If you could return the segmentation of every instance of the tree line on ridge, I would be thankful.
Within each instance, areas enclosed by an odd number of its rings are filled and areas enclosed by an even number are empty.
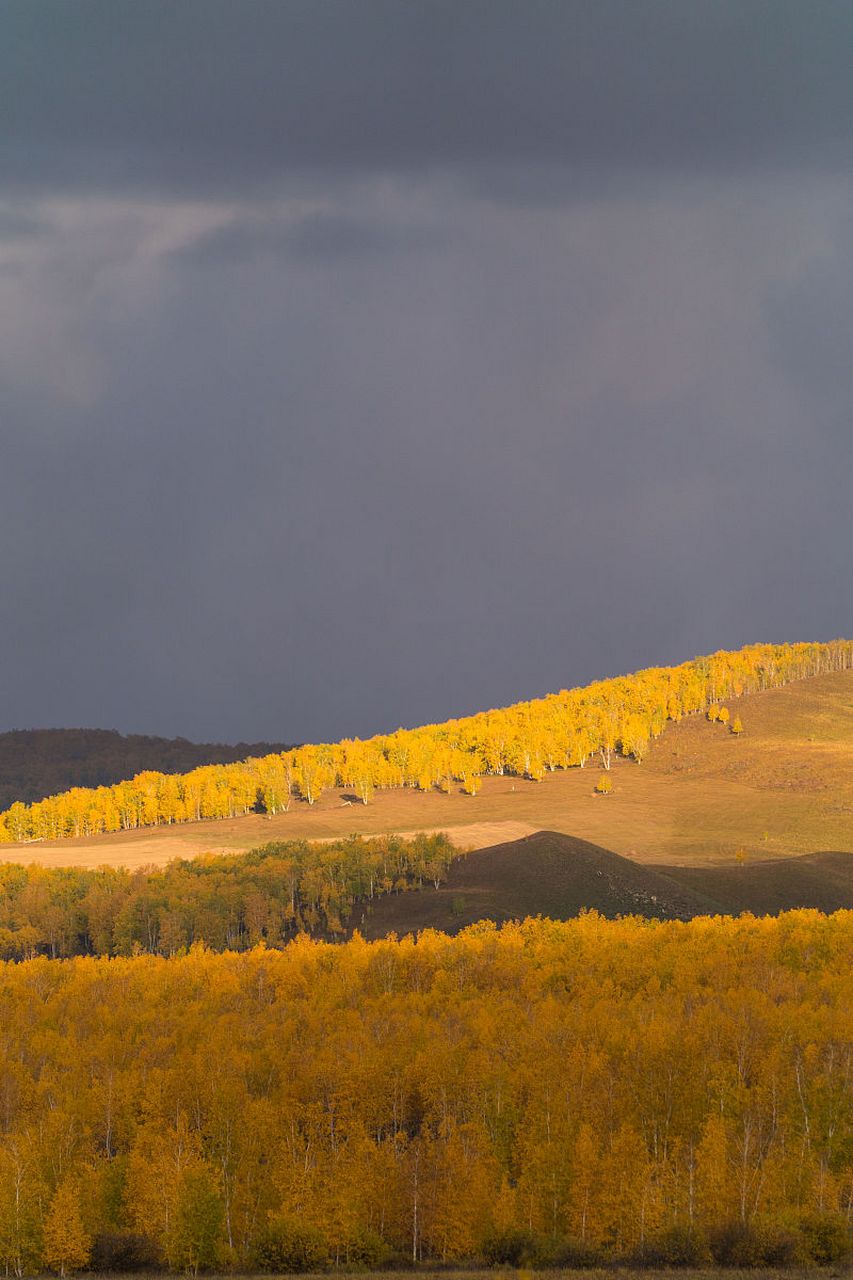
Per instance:
[[[328,787],[348,787],[366,804],[377,788],[460,789],[476,795],[482,776],[509,774],[537,781],[557,769],[582,767],[595,756],[608,771],[615,753],[641,761],[668,721],[706,710],[717,702],[806,677],[853,667],[853,641],[838,640],[825,644],[756,645],[697,659],[675,667],[655,668],[468,717],[361,740],[306,746],[229,765],[208,765],[181,775],[147,771],[115,786],[75,789],[28,806],[18,802],[0,815],[0,841],[55,839],[207,819],[232,817],[258,811],[274,814],[288,811],[295,799],[312,806]]]

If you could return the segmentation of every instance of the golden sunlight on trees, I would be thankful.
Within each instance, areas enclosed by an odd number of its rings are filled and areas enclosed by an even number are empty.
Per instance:
[[[557,769],[581,767],[596,754],[607,773],[617,753],[641,762],[668,721],[703,712],[713,721],[728,722],[729,712],[720,699],[781,685],[797,679],[853,667],[853,642],[840,640],[828,644],[756,645],[734,652],[722,652],[674,667],[649,669],[499,710],[368,739],[307,746],[234,764],[204,766],[179,776],[147,771],[114,786],[77,788],[30,805],[14,804],[0,816],[0,841],[55,839],[206,819],[231,818],[252,812],[287,813],[294,797],[312,807],[329,788],[346,787],[367,805],[376,789],[405,787],[475,794],[480,776],[509,774],[537,781]]]
[[[95,1259],[164,1259],[174,1271],[375,1267],[390,1258],[453,1263],[479,1257],[514,1264],[563,1259],[594,1265],[637,1257],[766,1258],[784,1245],[803,1260],[842,1261],[853,1196],[850,987],[853,964],[853,912],[795,911],[776,918],[701,918],[677,924],[584,915],[573,921],[474,926],[453,939],[431,931],[413,938],[331,945],[300,937],[285,949],[216,954],[198,946],[180,957],[44,959],[0,965],[2,1124],[0,1135],[0,1262],[9,1273],[70,1272]]]
[[[85,1229],[82,1220],[79,1187],[75,1179],[66,1178],[57,1186],[44,1219],[42,1255],[46,1267],[64,1277],[69,1272],[79,1271],[88,1264],[91,1247],[91,1239]]]

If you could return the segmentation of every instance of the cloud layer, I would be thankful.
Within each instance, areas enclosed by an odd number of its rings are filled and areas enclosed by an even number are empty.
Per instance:
[[[230,4],[9,4],[0,68],[11,124],[0,143],[6,181],[0,216],[0,370],[4,449],[0,478],[2,725],[83,724],[211,738],[323,739],[440,718],[628,669],[756,639],[824,638],[851,631],[851,303],[850,6],[774,4]]]

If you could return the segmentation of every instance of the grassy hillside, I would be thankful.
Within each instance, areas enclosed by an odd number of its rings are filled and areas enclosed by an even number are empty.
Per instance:
[[[171,739],[140,735],[123,735],[115,731],[83,728],[17,730],[0,733],[0,811],[17,802],[28,804],[72,788],[92,788],[113,784],[146,770],[179,773],[207,764],[224,764],[288,749],[288,744],[254,743],[194,743],[182,738]]]
[[[597,760],[607,773],[618,758],[642,762],[668,723],[705,711],[723,732],[742,733],[742,722],[722,702],[817,675],[846,672],[853,668],[853,642],[839,640],[824,644],[752,645],[731,653],[723,651],[672,667],[649,669],[472,716],[360,740],[306,746],[230,765],[201,767],[181,776],[146,772],[111,787],[73,790],[29,806],[15,805],[0,815],[0,840],[16,842],[95,835],[262,812],[270,817],[289,812],[294,802],[312,808],[330,788],[343,788],[349,799],[367,805],[379,788],[477,796],[484,777],[511,777],[539,783],[550,774],[578,768]]]
[[[786,859],[731,866],[669,867],[660,869],[670,880],[713,901],[721,912],[732,914],[747,912],[757,915],[770,915],[796,908],[812,908],[828,913],[841,909],[853,909],[853,853],[823,852]]]
[[[401,935],[432,927],[453,934],[484,918],[499,922],[539,915],[568,920],[587,907],[611,918],[630,914],[683,919],[713,911],[715,906],[698,892],[675,884],[657,872],[588,842],[555,832],[542,831],[519,840],[469,853],[454,860],[440,888],[424,887],[421,891],[362,906],[361,917],[356,911],[352,921],[367,938],[380,938],[393,932]]]
[[[853,854],[836,853],[726,867],[648,867],[584,841],[554,832],[543,831],[519,840],[470,853],[455,860],[438,890],[427,884],[418,892],[391,896],[355,907],[351,922],[368,938],[415,933],[429,927],[453,934],[483,918],[501,922],[539,915],[568,920],[589,907],[610,918],[633,914],[662,919],[688,919],[698,915],[753,913],[763,915],[799,908],[816,908],[827,912],[853,908]]]
[[[612,762],[613,793],[603,797],[593,793],[600,767],[557,771],[538,782],[510,776],[484,778],[477,796],[412,789],[377,791],[369,806],[349,802],[344,788],[329,789],[313,806],[301,804],[273,817],[261,814],[77,839],[4,847],[3,859],[57,866],[156,865],[206,852],[241,852],[276,839],[338,839],[346,835],[445,830],[459,847],[487,847],[545,829],[564,832],[642,861],[666,864],[733,863],[738,851],[745,851],[750,862],[828,850],[853,851],[853,671],[841,671],[746,695],[728,704],[744,723],[744,733],[737,737],[699,714],[668,725],[641,764],[620,758]]]

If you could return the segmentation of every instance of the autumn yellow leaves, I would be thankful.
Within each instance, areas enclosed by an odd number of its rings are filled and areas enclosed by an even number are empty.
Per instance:
[[[483,923],[458,936],[327,945],[300,939],[285,950],[216,955],[199,948],[182,957],[27,962],[0,966],[0,1106],[0,1265],[9,1272],[66,1271],[124,1256],[163,1258],[174,1271],[363,1265],[399,1260],[683,1258],[766,1256],[790,1245],[803,1261],[843,1240],[853,1194],[853,1061],[849,1017],[853,914],[800,911],[772,919],[705,919],[667,924],[584,916],[572,922],[531,921],[499,930]]]
[[[328,937],[342,936],[350,926],[354,909],[362,914],[377,897],[442,882],[456,850],[444,834],[421,834],[407,840],[394,836],[348,839],[312,844],[301,841],[273,843],[243,855],[208,856],[189,861],[176,860],[164,869],[130,872],[123,868],[49,869],[35,865],[0,864],[0,960],[30,959],[40,955],[61,959],[84,954],[129,955],[145,952],[173,955],[202,940],[215,950],[245,950],[260,943],[279,947],[301,931]]]
[[[707,710],[707,719],[713,723],[720,723],[723,727],[727,727],[733,735],[739,735],[743,733],[744,729],[743,723],[739,714],[736,714],[733,719],[727,706],[714,702]]]
[[[511,774],[535,781],[558,769],[583,767],[593,759],[608,773],[617,753],[641,762],[667,722],[712,708],[713,718],[728,721],[729,711],[720,701],[822,672],[853,667],[853,641],[836,641],[828,644],[756,645],[734,652],[723,652],[674,667],[651,669],[502,709],[369,739],[312,745],[235,764],[205,766],[180,775],[146,772],[115,786],[75,789],[28,806],[17,803],[0,815],[0,841],[55,839],[216,818],[231,818],[254,811],[286,813],[295,801],[312,807],[328,788],[341,787],[359,803],[368,804],[377,789],[409,787],[476,794],[482,776]],[[730,728],[737,735],[743,728],[736,716]]]

